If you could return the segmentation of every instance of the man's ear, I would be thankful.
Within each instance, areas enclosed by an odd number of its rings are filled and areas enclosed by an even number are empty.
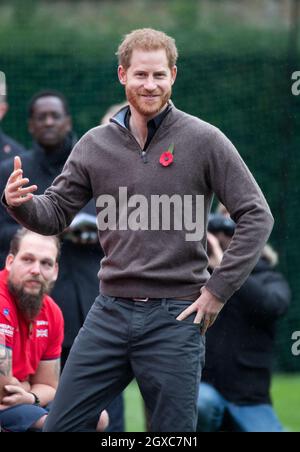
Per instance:
[[[13,261],[14,263],[15,256],[13,254],[9,254],[6,259],[5,266],[6,270],[10,272],[12,267]]]
[[[70,132],[72,129],[72,121],[71,116],[68,115],[66,119],[66,127],[68,132]]]
[[[33,124],[33,120],[30,118],[29,117],[28,124],[28,132],[32,135],[33,135],[34,129]]]
[[[53,282],[56,282],[58,278],[59,270],[59,265],[56,261],[55,266],[55,270],[53,280]]]
[[[177,66],[175,66],[171,69],[172,79],[172,85],[174,84],[177,76]]]
[[[122,85],[126,85],[127,81],[127,72],[123,66],[121,65],[119,65],[118,70],[118,76],[119,80]]]
[[[0,122],[3,119],[7,112],[9,108],[9,106],[7,102],[1,102],[0,105]]]

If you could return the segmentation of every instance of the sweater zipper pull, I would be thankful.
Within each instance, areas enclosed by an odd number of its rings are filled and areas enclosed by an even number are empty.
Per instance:
[[[148,161],[146,151],[142,151],[141,155],[144,163],[146,163],[144,164],[148,163]]]

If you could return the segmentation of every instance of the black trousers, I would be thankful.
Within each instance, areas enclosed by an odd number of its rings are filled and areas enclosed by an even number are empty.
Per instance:
[[[109,417],[109,425],[105,432],[111,432],[109,433],[118,432],[125,432],[125,425],[124,402],[124,397],[122,392],[106,407]],[[61,366],[62,370],[63,370],[68,358],[71,348],[72,347],[63,347],[62,349],[61,362]],[[0,416],[1,418],[1,411]],[[100,416],[100,411],[99,414]]]
[[[88,315],[84,324],[75,341],[64,369],[54,402],[45,425],[45,432],[84,431],[95,431],[99,413],[124,390],[135,376],[150,415],[151,432],[196,432],[198,391],[202,369],[204,364],[205,348],[204,339],[200,334],[199,326],[193,323],[195,315],[183,321],[177,321],[176,317],[192,302],[168,299],[164,299],[135,302],[129,299],[100,295],[96,300]]]

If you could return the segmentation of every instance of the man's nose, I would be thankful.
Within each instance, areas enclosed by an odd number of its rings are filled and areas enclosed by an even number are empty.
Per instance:
[[[38,262],[34,262],[32,265],[30,270],[31,274],[35,275],[39,275],[41,271],[40,270],[40,263]]]
[[[149,91],[154,91],[156,89],[157,85],[155,81],[152,77],[150,77],[145,81],[144,88]]]
[[[45,125],[48,126],[53,126],[53,125],[55,122],[55,120],[52,115],[47,115],[45,119]]]

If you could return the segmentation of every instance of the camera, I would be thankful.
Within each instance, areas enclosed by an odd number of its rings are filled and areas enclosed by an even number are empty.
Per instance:
[[[209,215],[208,228],[209,232],[215,234],[213,233],[223,232],[226,236],[231,237],[234,235],[236,225],[234,221],[230,218],[226,217],[221,214],[215,213]]]

